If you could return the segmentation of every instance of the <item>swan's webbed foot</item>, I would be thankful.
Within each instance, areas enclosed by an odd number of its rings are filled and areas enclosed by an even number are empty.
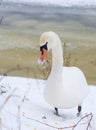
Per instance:
[[[59,109],[55,107],[55,111],[54,114],[58,116],[59,116],[58,110]]]
[[[77,117],[80,116],[80,115],[82,108],[81,106],[78,106],[78,110]]]

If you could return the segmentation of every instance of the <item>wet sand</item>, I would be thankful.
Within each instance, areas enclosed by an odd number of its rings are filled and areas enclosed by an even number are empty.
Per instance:
[[[41,78],[46,79],[48,76],[50,72],[51,68],[51,52],[48,53],[47,58],[48,59],[44,66],[39,66],[37,62],[39,55],[39,46],[38,44],[40,35],[44,32],[50,30],[54,31],[59,35],[61,39],[64,52],[64,64],[68,66],[72,66],[74,65],[80,67],[83,71],[86,76],[87,80],[89,84],[96,84],[96,29],[96,11],[95,9],[85,8],[87,9],[73,7],[69,8],[53,7],[33,5],[17,5],[19,4],[13,5],[3,4],[0,8],[0,17],[4,16],[3,17],[2,23],[0,25],[0,74],[16,76],[30,77],[35,78]]]

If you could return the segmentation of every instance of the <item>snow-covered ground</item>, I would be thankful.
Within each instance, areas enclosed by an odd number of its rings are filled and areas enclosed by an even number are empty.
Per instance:
[[[9,76],[3,77],[1,75],[0,82],[0,130],[64,130],[62,129],[74,130],[72,129],[74,126],[75,130],[96,130],[96,87],[90,85],[90,92],[88,96],[84,101],[82,105],[83,109],[82,108],[82,113],[79,118],[76,116],[77,110],[77,108],[70,109],[66,110],[59,110],[59,112],[60,116],[56,116],[54,113],[54,108],[53,108],[45,102],[44,98],[43,97],[43,89],[45,85],[46,81],[42,80],[33,79],[16,77],[7,77]]]
[[[71,6],[75,5],[80,6],[91,6],[96,5],[96,0],[2,0],[5,1],[18,2],[33,2],[37,3],[50,4],[60,5],[65,6]]]

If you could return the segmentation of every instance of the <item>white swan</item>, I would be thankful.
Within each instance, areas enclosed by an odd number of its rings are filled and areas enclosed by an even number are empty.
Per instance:
[[[43,63],[44,60],[46,55],[46,51],[52,49],[52,69],[50,74],[47,80],[46,85],[44,91],[44,95],[45,99],[51,106],[55,107],[55,109],[58,115],[57,107],[58,108],[71,108],[79,106],[87,95],[89,91],[89,90],[85,77],[83,73],[79,68],[75,67],[63,67],[63,54],[62,49],[61,42],[57,34],[51,31],[47,32],[45,32],[40,38],[40,45],[41,55],[39,61],[39,63]],[[79,107],[80,110],[77,111],[81,111],[81,108]]]

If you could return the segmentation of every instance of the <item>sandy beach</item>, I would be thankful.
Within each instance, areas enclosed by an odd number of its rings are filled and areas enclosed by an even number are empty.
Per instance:
[[[80,67],[84,73],[89,84],[96,84],[96,9],[94,8],[72,7],[57,7],[29,4],[31,5],[21,4],[3,3],[5,4],[0,5],[0,18],[2,18],[2,21],[0,25],[0,74],[16,76],[28,77],[46,79],[48,76],[50,72],[51,68],[51,52],[49,52],[47,56],[47,60],[44,66],[39,66],[37,62],[37,61],[39,57],[39,38],[40,36],[43,32],[51,30],[56,32],[60,37],[62,42],[62,46],[64,51],[64,64],[68,66],[72,66],[74,65]],[[46,72],[47,69],[47,74]]]

